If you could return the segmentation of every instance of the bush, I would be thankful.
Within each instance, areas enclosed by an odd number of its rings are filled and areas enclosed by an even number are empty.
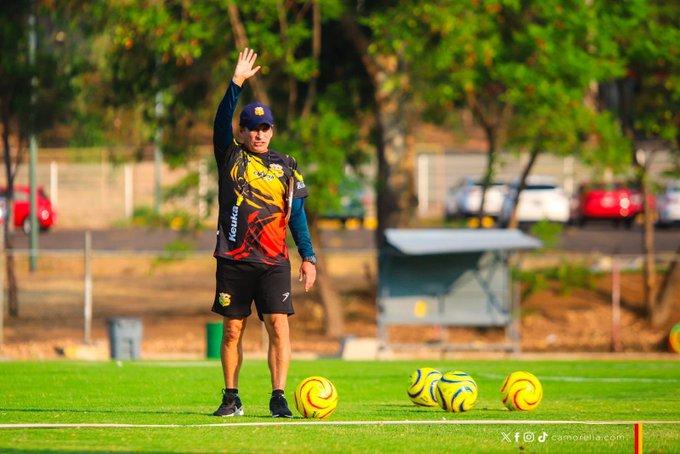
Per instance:
[[[193,244],[181,239],[177,239],[165,245],[164,252],[155,259],[155,263],[164,263],[183,259],[191,252],[195,250],[195,248]]]
[[[176,210],[165,213],[155,213],[151,207],[144,206],[135,208],[130,225],[138,227],[164,227],[169,228],[175,231],[180,231],[185,232],[197,230],[201,228],[201,223],[197,216],[192,215],[183,210]]]
[[[563,230],[563,225],[559,223],[555,223],[546,220],[542,220],[531,226],[530,233],[539,239],[543,244],[543,249],[551,249],[555,247],[562,236]]]
[[[537,270],[524,271],[516,269],[512,269],[512,278],[522,283],[522,300],[535,292],[548,288],[549,284],[556,284],[558,293],[563,294],[569,294],[575,289],[583,289],[592,290],[595,286],[595,273],[586,266],[582,264],[572,264],[566,261],[562,261],[557,267],[548,268]]]

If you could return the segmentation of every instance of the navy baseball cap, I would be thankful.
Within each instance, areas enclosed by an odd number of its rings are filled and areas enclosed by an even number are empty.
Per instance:
[[[240,114],[239,125],[248,129],[253,130],[262,124],[274,125],[274,121],[272,113],[269,107],[259,102],[255,102],[249,104],[244,107]]]

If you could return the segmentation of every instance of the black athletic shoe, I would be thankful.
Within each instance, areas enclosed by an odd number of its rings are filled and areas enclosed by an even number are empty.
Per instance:
[[[240,399],[238,395],[233,393],[228,393],[223,390],[223,396],[222,401],[219,407],[213,414],[215,416],[227,417],[238,416],[243,416],[244,414],[243,407]]]
[[[281,394],[276,394],[271,397],[269,405],[270,411],[272,416],[276,418],[280,417],[287,418],[292,418],[292,413],[289,408],[285,397]]]

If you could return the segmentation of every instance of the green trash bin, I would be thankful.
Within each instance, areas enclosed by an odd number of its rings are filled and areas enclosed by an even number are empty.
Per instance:
[[[206,338],[207,342],[206,355],[208,359],[220,358],[221,354],[221,347],[223,331],[223,326],[222,322],[210,322],[206,324]]]

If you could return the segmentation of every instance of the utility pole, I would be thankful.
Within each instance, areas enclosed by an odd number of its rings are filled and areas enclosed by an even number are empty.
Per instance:
[[[159,124],[164,113],[163,99],[162,92],[158,91],[155,98],[155,107],[156,127],[154,141],[154,213],[159,214],[160,212],[162,194],[161,191],[161,179],[163,159],[162,142],[162,128]]]
[[[91,332],[92,330],[92,238],[91,233],[88,229],[85,233],[84,262],[84,343],[91,346],[92,342]]]
[[[4,346],[4,327],[5,305],[6,296],[5,283],[6,270],[5,267],[6,260],[5,255],[5,246],[4,235],[0,233],[0,354]],[[7,219],[5,222],[9,222]]]
[[[32,3],[29,18],[29,64],[33,73],[31,79],[30,111],[29,156],[30,215],[29,262],[29,268],[31,272],[37,270],[38,246],[38,223],[37,184],[36,178],[37,156],[37,141],[35,133],[35,113],[37,106],[37,96],[38,80],[35,71],[36,67],[35,63],[37,42],[36,27],[36,17],[34,13]]]

